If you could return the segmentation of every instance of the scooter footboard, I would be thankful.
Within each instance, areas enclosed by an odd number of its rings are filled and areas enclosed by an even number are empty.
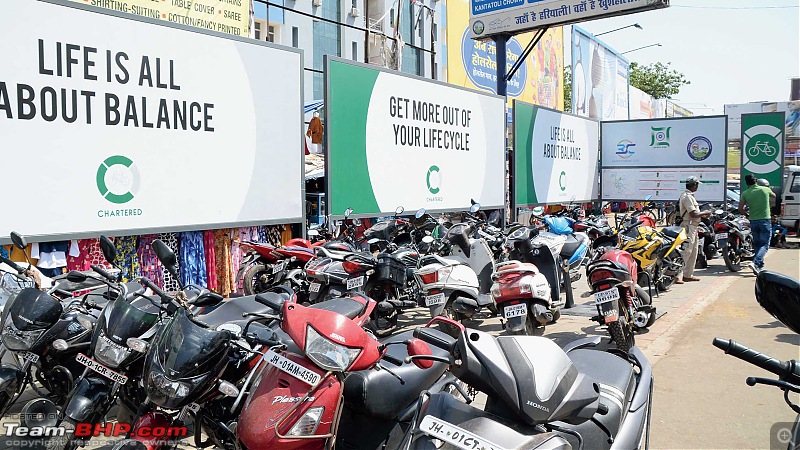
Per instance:
[[[433,450],[437,448],[432,441],[437,440],[448,442],[440,449],[471,449],[475,448],[517,450],[541,448],[556,449],[570,449],[569,444],[560,434],[538,432],[533,428],[520,423],[511,423],[462,402],[449,394],[431,394],[420,410],[414,429],[410,448],[421,450]]]

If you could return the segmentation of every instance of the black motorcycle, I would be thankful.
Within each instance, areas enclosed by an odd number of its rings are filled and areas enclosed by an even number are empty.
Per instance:
[[[741,270],[743,261],[748,260],[752,260],[755,256],[754,252],[753,239],[749,225],[749,220],[743,217],[738,217],[734,214],[730,212],[722,210],[718,210],[714,212],[715,219],[714,228],[716,242],[721,252],[726,265],[730,271],[737,272]]]

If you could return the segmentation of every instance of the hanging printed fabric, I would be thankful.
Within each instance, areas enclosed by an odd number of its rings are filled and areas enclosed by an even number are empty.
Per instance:
[[[181,263],[181,257],[179,249],[179,239],[177,233],[161,233],[158,238],[165,243],[172,251],[176,256],[179,267]],[[178,280],[173,277],[162,264],[162,270],[164,282],[164,290],[171,292],[180,290]]]
[[[214,240],[216,267],[216,274],[218,286],[217,292],[222,295],[226,296],[235,291],[234,274],[232,264],[232,242],[230,229],[214,230]],[[238,242],[236,246],[238,251]]]
[[[215,236],[213,230],[203,231],[204,247],[206,268],[207,280],[208,284],[206,288],[216,291],[218,290],[218,283],[216,271],[215,244]]]
[[[184,286],[191,284],[195,284],[206,288],[207,280],[203,236],[202,231],[181,232],[180,243],[180,253],[181,257],[180,274],[181,281]]]
[[[114,243],[117,253],[115,263],[120,269],[122,282],[129,282],[133,281],[140,276],[140,268],[136,248],[137,236],[122,236],[115,239]]]
[[[149,279],[162,289],[164,286],[164,279],[163,268],[152,247],[152,243],[159,236],[154,234],[149,235],[144,235],[140,236],[137,252],[140,266],[141,276]]]

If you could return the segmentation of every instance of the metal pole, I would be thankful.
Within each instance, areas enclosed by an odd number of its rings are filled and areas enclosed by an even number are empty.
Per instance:
[[[505,34],[501,34],[493,37],[496,47],[497,57],[496,90],[498,95],[505,97],[507,94],[507,63],[507,43],[509,35]]]
[[[436,61],[435,45],[435,32],[436,28],[435,23],[435,11],[433,8],[429,8],[430,13],[431,17],[431,33],[430,37],[431,41],[430,43],[431,47],[431,78],[435,81],[437,78],[436,70],[436,66],[435,59]]]

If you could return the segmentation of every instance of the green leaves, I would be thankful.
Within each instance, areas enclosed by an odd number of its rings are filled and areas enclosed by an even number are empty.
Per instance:
[[[671,63],[663,64],[659,62],[645,66],[640,66],[637,62],[632,62],[630,66],[630,84],[649,94],[657,99],[669,99],[678,94],[681,87],[690,83],[682,73],[670,68]]]

